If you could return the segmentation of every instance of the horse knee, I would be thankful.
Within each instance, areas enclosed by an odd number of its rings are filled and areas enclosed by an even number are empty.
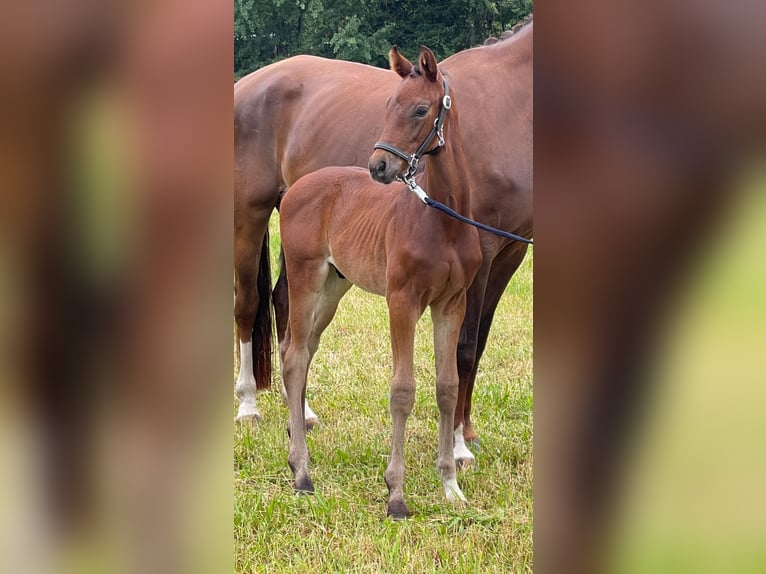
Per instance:
[[[458,396],[458,380],[450,380],[448,381],[437,381],[436,388],[436,396],[439,409],[444,412],[449,411],[454,411]]]
[[[296,349],[294,345],[290,345],[284,353],[282,369],[283,369],[283,385],[288,395],[296,388],[296,385],[306,383],[302,376],[303,372],[307,371],[309,359],[308,351],[304,349]]]
[[[400,383],[394,382],[391,387],[390,394],[390,406],[392,414],[400,414],[409,415],[414,405],[414,399],[415,393],[414,384],[408,383]]]

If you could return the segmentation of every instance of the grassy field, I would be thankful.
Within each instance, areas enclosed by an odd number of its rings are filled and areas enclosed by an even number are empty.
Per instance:
[[[354,288],[344,297],[334,321],[325,333],[309,374],[308,401],[323,423],[308,436],[312,477],[317,491],[314,496],[294,496],[287,460],[286,408],[282,403],[277,375],[270,390],[258,395],[258,405],[264,419],[259,426],[236,424],[234,435],[234,510],[235,566],[236,572],[532,572],[532,257],[531,252],[509,285],[498,309],[474,391],[474,422],[482,441],[475,468],[459,472],[458,480],[469,502],[463,506],[447,505],[436,471],[438,411],[436,407],[430,317],[427,311],[419,323],[416,338],[416,399],[407,427],[405,497],[413,517],[400,523],[385,518],[387,491],[383,478],[390,447],[391,425],[387,402],[391,363],[385,300]],[[278,228],[272,220],[272,248]]]

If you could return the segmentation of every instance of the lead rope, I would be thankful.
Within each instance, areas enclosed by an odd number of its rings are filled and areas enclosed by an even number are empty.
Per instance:
[[[497,235],[512,240],[531,245],[534,245],[533,240],[495,228],[468,218],[458,213],[440,202],[429,197],[426,193],[415,181],[412,175],[407,174],[399,181],[403,181],[411,192],[415,193],[420,200],[427,205],[440,211],[462,222],[473,226],[477,228]]]

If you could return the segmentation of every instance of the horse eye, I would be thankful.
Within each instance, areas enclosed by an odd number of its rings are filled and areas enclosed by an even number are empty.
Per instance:
[[[416,109],[415,116],[421,118],[426,116],[428,112],[428,108],[424,106],[421,106]]]

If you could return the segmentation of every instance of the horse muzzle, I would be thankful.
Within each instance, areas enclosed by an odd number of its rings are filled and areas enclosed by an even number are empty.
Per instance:
[[[382,150],[376,150],[369,159],[368,166],[372,179],[383,184],[391,184],[403,170],[406,169],[406,164],[400,159],[393,156],[389,153]]]

